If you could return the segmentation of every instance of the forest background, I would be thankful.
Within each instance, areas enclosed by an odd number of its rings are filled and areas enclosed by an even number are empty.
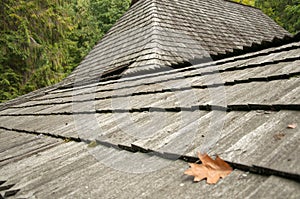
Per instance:
[[[0,15],[0,102],[4,102],[37,89],[57,83],[67,76],[76,67],[92,48],[111,27],[126,11],[130,5],[131,0],[1,0]],[[234,0],[234,1],[259,8],[268,15],[280,25],[290,32],[295,33],[300,30],[300,0]]]

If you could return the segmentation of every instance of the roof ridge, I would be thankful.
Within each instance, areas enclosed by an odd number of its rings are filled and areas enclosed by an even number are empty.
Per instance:
[[[159,31],[160,25],[157,19],[158,19],[155,7],[156,8],[158,7],[157,2],[157,0],[151,0],[150,4],[153,9],[154,10],[150,10],[150,28],[150,32],[148,33],[149,37],[149,41],[144,45],[140,52],[142,55],[137,57],[133,63],[128,66],[128,69],[132,68],[136,68],[138,72],[141,66],[141,63],[145,63],[141,60],[147,59],[150,61],[149,62],[146,67],[150,67],[152,69],[157,69],[163,67],[164,63],[161,62],[161,64],[160,64],[160,60],[162,60],[162,55],[164,54],[164,50],[161,48],[160,44],[162,43],[160,38],[159,35]],[[150,51],[149,52],[144,54],[142,53],[146,51]],[[134,1],[131,1],[136,3],[138,0]]]
[[[258,10],[254,10],[245,9],[246,6],[235,6],[225,2],[230,0],[196,1],[140,0],[126,12],[123,16],[98,43],[75,70],[66,82],[75,80],[80,82],[84,79],[88,81],[93,78],[126,73],[128,68],[135,68],[148,72],[154,68],[166,68],[176,66],[185,67],[187,63],[194,59],[200,59],[205,58],[207,53],[212,56],[223,55],[228,55],[227,52],[236,51],[246,46],[251,47],[251,43],[261,43],[264,41],[271,41],[275,36],[280,37],[290,34]],[[243,21],[237,18],[242,17]]]

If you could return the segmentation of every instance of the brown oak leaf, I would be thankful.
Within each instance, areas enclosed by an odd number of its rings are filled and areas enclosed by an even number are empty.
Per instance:
[[[294,124],[289,124],[288,127],[290,129],[295,129],[297,126],[297,124],[293,123]]]
[[[217,156],[215,160],[210,157],[206,154],[204,154],[198,153],[198,156],[202,163],[203,164],[198,164],[190,163],[190,168],[185,171],[184,173],[188,175],[194,176],[194,181],[198,182],[206,178],[207,178],[207,183],[210,184],[215,184],[220,180],[218,179],[223,178],[227,176],[231,173],[233,169],[231,168],[229,164],[228,164],[218,156]]]

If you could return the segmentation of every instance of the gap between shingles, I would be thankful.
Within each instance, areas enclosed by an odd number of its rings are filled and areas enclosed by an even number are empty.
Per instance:
[[[296,61],[300,59],[300,57],[297,57],[293,58],[289,58],[282,60],[278,60],[256,64],[250,64],[245,66],[239,67],[231,67],[224,69],[213,71],[208,72],[198,73],[192,75],[188,75],[180,77],[176,77],[152,82],[139,85],[126,86],[113,89],[105,89],[96,91],[95,93],[100,93],[104,92],[113,91],[131,88],[135,88],[135,87],[143,85],[147,85],[147,86],[165,82],[169,81],[176,80],[184,79],[194,77],[203,76],[221,73],[248,69],[251,68],[267,66],[271,64],[276,64]],[[57,97],[47,98],[48,100],[51,99],[59,99],[65,97],[73,97],[79,95],[90,94],[88,93],[79,93],[81,94],[73,95],[66,95],[61,97]],[[269,76],[265,77],[253,78],[252,82],[256,80],[254,79],[259,79],[268,78],[272,80],[270,81],[278,80],[277,78],[276,80],[276,76]],[[242,80],[234,80],[233,83],[229,82],[228,81],[228,85],[233,85],[238,84],[237,81],[241,81],[242,83]],[[188,70],[186,68],[178,72],[190,71],[198,69],[196,68],[192,68]],[[144,77],[140,77],[142,78],[135,78],[134,81],[136,81],[142,79],[144,79]],[[161,75],[154,75],[151,77],[161,77]],[[175,72],[170,72],[164,75],[169,75]],[[210,85],[204,85],[203,88],[206,88]],[[128,81],[132,81],[134,80],[126,80],[126,82]],[[110,85],[115,84],[115,83],[110,83]],[[223,84],[221,85],[226,85],[226,82]],[[211,64],[207,66],[210,66],[214,64]],[[100,85],[103,86],[107,84],[105,84]],[[287,74],[283,74],[280,76],[285,75]],[[292,76],[296,74],[291,74]],[[278,79],[284,79],[282,78],[278,77],[280,78]],[[186,88],[188,89],[190,89],[190,87]],[[121,83],[122,82],[118,82],[116,83]],[[185,88],[182,88],[183,91]],[[40,100],[35,100],[38,101],[42,101]],[[295,75],[299,75],[298,73]],[[251,82],[247,82],[245,83],[249,83]],[[171,89],[169,90],[173,90],[175,89]],[[154,92],[156,91],[151,91]]]
[[[237,61],[239,61],[254,58],[260,56],[264,56],[274,53],[284,52],[299,48],[299,46],[289,46],[291,47],[286,47],[283,49],[274,49],[270,51],[266,52],[260,52],[257,54],[253,54],[245,56],[239,57],[234,57],[233,59],[227,58],[224,60],[219,60],[209,64],[205,63],[207,64],[200,66],[203,68],[208,67],[214,64],[215,65],[219,65]],[[178,69],[174,71],[168,73],[167,75],[172,74],[174,74],[180,72],[196,70],[198,68],[196,68],[192,66],[190,67],[186,67],[182,69]],[[59,88],[59,90],[67,89],[70,88],[74,88],[73,85],[74,84],[71,84],[64,87]],[[164,72],[164,74],[158,73],[160,74],[155,74],[148,76],[151,77],[156,77],[164,75],[166,75]],[[103,85],[119,83],[125,81],[119,81],[117,82],[112,82],[101,84],[103,87]],[[140,77],[130,80],[125,80],[128,81],[135,81],[139,79],[143,79],[145,77]],[[117,79],[121,77],[123,77],[119,75],[115,75],[117,76],[113,76],[112,79]],[[295,42],[299,41],[296,38]],[[76,90],[81,88],[79,88],[77,86]],[[84,84],[87,85],[89,85],[89,83]],[[108,80],[104,80],[104,81],[108,81],[109,79]]]
[[[85,115],[98,114],[121,113],[131,113],[154,112],[171,112],[176,113],[183,112],[206,111],[210,112],[211,111],[234,112],[232,111],[239,112],[262,111],[278,112],[279,111],[300,111],[300,104],[241,104],[229,105],[225,107],[216,105],[212,105],[206,104],[208,105],[198,105],[190,107],[174,107],[170,108],[154,107],[148,107],[128,109],[105,109],[92,111],[72,112],[65,112],[43,113],[27,113],[5,114],[0,114],[0,116],[4,117],[8,117],[12,116],[16,117],[21,116],[45,116],[66,115]]]
[[[137,96],[154,94],[163,93],[169,93],[177,91],[184,91],[194,89],[204,89],[215,88],[225,86],[230,86],[255,82],[268,82],[280,80],[284,80],[292,78],[300,78],[297,76],[300,76],[300,71],[298,72],[292,72],[294,73],[276,75],[272,76],[260,77],[230,81],[224,83],[207,85],[193,86],[189,87],[177,88],[164,89],[156,91],[140,92],[133,93],[129,94],[119,95],[115,95],[104,97],[91,99],[81,100],[74,100],[62,102],[42,103],[35,104],[15,107],[16,106],[7,107],[10,108],[24,108],[40,106],[49,105],[58,105],[74,103],[87,102],[101,100],[120,98],[128,97],[133,96]],[[43,100],[47,100],[49,99],[45,99]]]
[[[174,157],[180,157],[176,159],[191,163],[189,162],[195,163],[193,162],[201,163],[198,158],[191,156],[187,156],[169,153],[163,153],[133,145],[130,146],[118,145],[104,141],[96,140],[87,140],[74,137],[68,137],[57,135],[47,133],[43,133],[34,131],[30,131],[18,129],[13,129],[4,127],[0,127],[0,129],[10,131],[27,134],[38,135],[42,135],[53,138],[59,139],[65,141],[71,141],[84,143],[88,145],[92,143],[97,145],[101,145],[107,147],[114,148],[118,150],[124,150],[131,153],[141,153],[148,154],[151,156],[155,156],[166,159],[174,160]],[[269,176],[273,175],[298,182],[300,182],[300,175],[298,174],[290,173],[276,170],[254,165],[250,165],[252,166],[232,162],[226,161],[233,169],[235,169],[259,175],[265,176]]]

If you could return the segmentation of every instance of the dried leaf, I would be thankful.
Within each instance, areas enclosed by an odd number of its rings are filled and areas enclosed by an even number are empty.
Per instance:
[[[192,163],[190,164],[190,168],[185,171],[185,174],[189,175],[194,176],[194,181],[198,182],[206,178],[207,178],[207,183],[210,184],[215,184],[220,180],[218,179],[223,178],[227,176],[231,173],[233,169],[224,161],[218,156],[217,156],[215,160],[211,158],[206,154],[204,154],[198,153],[198,156],[202,163],[201,165]]]
[[[273,135],[273,138],[277,141],[278,141],[282,140],[285,136],[285,134],[281,132],[279,133],[275,133],[277,134]]]
[[[72,140],[69,138],[65,138],[64,141],[66,143],[70,142]]]
[[[93,148],[97,146],[97,141],[91,141],[88,145],[89,148]]]
[[[297,124],[293,123],[294,124],[290,124],[289,123],[288,128],[293,129],[295,129],[297,126]]]

